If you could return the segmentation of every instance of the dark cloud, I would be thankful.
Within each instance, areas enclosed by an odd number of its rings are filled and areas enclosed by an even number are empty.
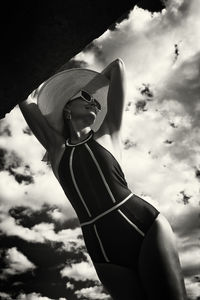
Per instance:
[[[191,196],[189,196],[184,192],[186,191],[181,191],[180,194],[182,195],[182,199],[181,200],[185,206],[186,205],[189,204],[189,199],[190,201]]]
[[[200,112],[198,107],[199,103],[200,91],[200,82],[199,78],[200,72],[200,51],[194,55],[183,62],[173,70],[170,72],[169,77],[165,80],[163,88],[163,93],[160,100],[174,99],[183,105],[186,113],[190,116],[193,127],[199,126],[200,118]]]
[[[165,140],[164,143],[168,144],[172,144],[174,142],[171,140]]]
[[[180,54],[179,48],[178,44],[175,44],[174,47],[174,64],[176,62]]]
[[[66,229],[74,229],[78,227],[79,227],[79,222],[77,218],[73,218],[65,221],[60,222],[60,220],[57,221],[53,219],[51,213],[58,207],[45,204],[39,209],[41,210],[34,210],[29,207],[21,206],[16,206],[10,209],[9,212],[10,216],[11,216],[16,220],[18,224],[24,227],[31,228],[37,224],[40,224],[41,222],[48,223],[54,222],[54,230],[56,233],[61,230]]]
[[[31,171],[29,166],[27,165],[23,165],[23,164],[22,160],[15,151],[8,151],[5,149],[0,148],[0,171],[8,171],[10,175],[12,175],[19,184],[23,183],[26,184],[30,184],[34,183],[33,174]],[[20,170],[19,172],[17,169],[22,166],[23,166],[23,172],[22,174]]]
[[[51,299],[56,299],[63,297],[76,300],[80,298],[75,293],[76,290],[80,290],[87,286],[93,286],[94,282],[87,280],[83,282],[80,279],[78,282],[65,276],[65,279],[61,274],[62,269],[67,266],[71,266],[76,263],[87,261],[86,250],[85,246],[83,242],[77,244],[78,240],[83,240],[81,233],[73,240],[73,232],[70,234],[72,238],[68,240],[66,245],[64,230],[69,230],[77,228],[79,225],[77,218],[61,222],[52,219],[52,213],[57,207],[55,206],[43,205],[41,209],[36,211],[32,210],[30,207],[16,206],[9,210],[9,215],[13,217],[17,225],[24,229],[25,228],[32,230],[37,227],[39,231],[41,229],[36,225],[44,224],[45,226],[43,234],[45,239],[45,227],[47,230],[47,238],[41,242],[27,240],[22,235],[22,238],[15,236],[6,236],[1,233],[0,240],[1,268],[2,272],[0,275],[2,279],[1,281],[0,288],[1,292],[10,294],[12,298],[10,299],[17,299],[20,293],[25,294],[37,293],[43,296],[49,297]],[[5,271],[9,267],[6,252],[14,247],[28,259],[35,267],[32,271],[26,271],[16,274],[13,270],[7,275]],[[48,224],[52,224],[53,221],[54,226],[51,233],[53,238],[49,237]],[[67,282],[70,282],[73,289],[66,287]],[[59,233],[62,233],[63,239],[59,239]],[[58,242],[56,239],[56,234],[58,234]]]
[[[8,170],[10,174],[14,176],[15,180],[20,184],[23,183],[27,185],[27,184],[31,184],[34,183],[34,180],[32,176],[30,175],[26,175],[18,173],[11,168],[8,169]]]
[[[7,169],[11,168],[15,169],[21,166],[22,162],[21,158],[18,156],[16,152],[12,151],[8,151],[5,149],[1,148],[0,151],[0,162],[1,170],[9,170]]]
[[[154,96],[154,94],[152,90],[151,89],[150,84],[147,84],[143,83],[141,88],[139,88],[139,90],[141,94],[141,95],[146,96],[144,97],[148,99],[146,100],[152,100],[152,99]]]
[[[187,204],[182,211],[182,213],[174,219],[173,229],[178,239],[178,245],[181,257],[180,255],[182,265],[183,273],[185,278],[193,277],[199,274],[200,267],[199,252],[199,240],[200,216],[199,209],[193,206],[189,203],[188,203],[187,194],[185,200]]]
[[[192,5],[192,1],[182,0],[184,1],[180,1],[178,5],[178,9],[182,16],[188,16],[190,12],[190,9]]]
[[[16,299],[22,292],[25,294],[34,293],[38,293],[51,299],[57,299],[61,297],[64,297],[75,300],[78,298],[73,297],[73,291],[67,291],[66,286],[66,279],[62,279],[60,276],[59,271],[52,270],[45,268],[40,268],[33,276],[33,272],[28,272],[24,274],[13,276],[8,279],[2,283],[1,291],[5,293],[11,293],[12,299]]]
[[[144,100],[139,100],[135,103],[136,111],[135,113],[137,113],[135,114],[147,111],[146,104],[147,106],[147,102]]]
[[[138,144],[134,142],[127,138],[128,139],[126,139],[123,141],[124,149],[127,150],[130,148],[138,146],[136,145]]]
[[[191,244],[193,236],[196,241],[197,241],[199,236],[198,231],[199,233],[200,223],[200,214],[199,210],[189,204],[188,203],[187,210],[184,211],[186,212],[181,214],[174,220],[173,224],[173,228],[177,235],[181,238],[187,238],[187,240],[190,240],[191,237]],[[188,199],[185,201],[188,202]],[[188,197],[187,194],[186,197]]]
[[[196,179],[197,177],[199,181],[200,179],[200,169],[198,168],[195,169],[195,173]]]
[[[5,162],[5,155],[7,151],[4,149],[0,149],[0,171],[4,170]]]
[[[6,137],[5,136],[9,137],[13,134],[11,134],[10,126],[6,124],[6,123],[1,120],[0,121],[0,136]]]
[[[200,275],[197,275],[193,277],[193,282],[200,282]]]
[[[132,101],[128,101],[127,105],[126,103],[125,111],[130,111],[131,107],[132,107],[133,103]]]
[[[148,110],[148,106],[147,104],[154,99],[154,94],[152,89],[150,85],[151,84],[147,84],[143,83],[142,85],[143,86],[138,88],[139,91],[141,96],[141,99],[136,100],[135,103],[135,112],[136,114],[144,112]]]
[[[21,225],[21,226],[30,228],[37,224],[41,223],[42,222],[48,223],[48,222],[52,221],[52,219],[49,215],[48,212],[50,209],[50,207],[46,205],[42,205],[44,206],[38,211],[33,211],[30,207],[18,206],[14,207],[9,210],[9,214],[17,221],[17,224]]]
[[[67,251],[62,248],[62,242],[46,242],[45,244],[37,243],[31,243],[23,240],[17,237],[9,237],[1,236],[1,252],[2,256],[1,263],[1,270],[6,269],[6,256],[5,254],[7,249],[14,247],[30,260],[36,267],[33,271],[29,271],[22,274],[11,275],[1,280],[0,288],[2,292],[11,294],[14,300],[22,291],[25,293],[30,293],[34,292],[39,293],[50,298],[57,299],[60,297],[65,297],[71,299],[77,299],[77,295],[74,295],[74,291],[66,288],[66,284],[69,280],[68,278],[62,278],[60,272],[66,265],[70,265],[76,262],[86,261],[86,257],[84,254],[86,248],[82,248],[77,251]],[[74,284],[76,290],[85,287],[85,283],[74,281],[70,279],[70,281]],[[86,285],[90,285],[91,281],[88,281]]]
[[[198,264],[194,265],[194,264],[189,265],[189,264],[185,266],[183,266],[183,271],[184,277],[189,277],[194,276],[194,273],[197,277],[199,275],[199,271],[200,265]],[[187,248],[189,248],[188,251],[190,251],[190,247]],[[192,260],[192,257],[191,258]]]
[[[24,134],[31,135],[33,134],[30,128],[28,127],[26,127],[23,131]]]
[[[185,0],[181,1],[167,0],[166,3],[166,18],[164,18],[160,25],[161,25],[160,30],[163,28],[178,26],[182,26],[180,25],[185,22],[186,18],[190,15],[191,11],[190,12],[193,3],[192,2],[192,1]]]
[[[172,122],[169,122],[169,125],[174,128],[177,128],[178,126],[174,124],[176,123]]]

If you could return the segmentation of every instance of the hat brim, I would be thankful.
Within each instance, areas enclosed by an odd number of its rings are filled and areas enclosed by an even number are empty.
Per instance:
[[[37,99],[37,103],[40,110],[43,115],[46,119],[50,126],[60,134],[63,134],[64,123],[63,118],[63,111],[64,107],[69,100],[82,89],[86,91],[98,101],[102,105],[102,110],[98,113],[95,122],[91,127],[96,132],[101,125],[104,119],[107,112],[107,97],[109,85],[109,80],[104,76],[102,74],[92,70],[80,68],[76,68],[74,69],[69,69],[58,73],[51,77],[45,82],[41,85],[38,91]]]

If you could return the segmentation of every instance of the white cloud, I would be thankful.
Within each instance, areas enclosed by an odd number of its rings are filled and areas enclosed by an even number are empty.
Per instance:
[[[190,244],[187,250],[180,253],[180,257],[181,263],[183,267],[183,269],[189,269],[193,270],[195,269],[196,271],[200,270],[200,258],[199,243],[197,240],[196,243],[194,245]]]
[[[181,264],[183,268],[184,273],[186,277],[191,276],[198,273],[200,269],[200,263],[199,240],[199,231],[200,223],[199,214],[199,210],[192,206],[180,206],[179,211],[176,208],[173,212],[168,210],[169,215],[168,219],[170,220],[176,233],[176,238],[177,246],[179,251]]]
[[[63,243],[63,247],[62,248],[68,251],[79,249],[84,246],[84,242],[82,241],[84,240],[79,237],[83,234],[80,228],[72,229],[66,229],[59,231],[55,234],[54,228],[54,224],[45,223],[41,223],[36,225],[32,228],[32,231],[36,233],[40,238],[40,240],[47,241],[55,242],[59,242]]]
[[[11,137],[4,137],[0,139],[0,146],[6,146],[7,151],[8,150],[15,150],[20,156],[23,160],[25,162],[30,165],[34,173],[38,172],[38,169],[41,169],[43,164],[41,161],[43,153],[44,153],[44,149],[33,135],[23,134],[23,130],[27,127],[27,125],[17,105],[6,117],[3,121],[4,123],[8,125],[11,131],[12,135]],[[29,145],[29,147],[26,146]]]
[[[2,231],[2,233],[8,236],[17,236],[27,241],[32,242],[38,242],[43,243],[45,239],[44,238],[41,234],[36,231],[30,229],[17,224],[15,219],[11,217],[6,216],[2,221],[0,224],[0,228]]]
[[[186,282],[187,292],[189,299],[193,300],[197,300],[200,296],[200,279],[198,275],[197,276],[189,278],[186,278],[185,282],[185,284]]]
[[[66,216],[63,211],[61,211],[57,208],[56,208],[51,211],[47,213],[53,218],[51,219],[53,219],[61,223],[62,223],[66,220]]]
[[[0,292],[0,298],[3,300],[12,300],[11,296],[9,294],[2,292]]]
[[[66,285],[67,289],[73,290],[74,288],[74,284],[73,284],[69,282],[68,281]]]
[[[173,100],[177,101],[183,105],[181,111],[177,111],[178,115],[184,116],[183,114],[189,117],[193,127],[199,125],[199,110],[200,88],[200,84],[199,80],[200,72],[200,49],[195,55],[185,59],[184,61],[180,61],[166,76],[165,80],[159,87],[158,93],[158,97],[160,101],[173,99]]]
[[[18,251],[16,247],[15,247],[8,249],[6,252],[6,257],[7,266],[3,271],[3,277],[10,275],[20,274],[28,271],[33,270],[37,267],[36,266],[28,260],[26,256],[25,256],[20,252]]]
[[[80,238],[82,232],[80,228],[70,229],[66,229],[59,231],[56,233],[54,229],[54,223],[43,223],[37,224],[30,228],[24,227],[16,223],[15,219],[11,217],[5,217],[0,224],[0,228],[2,232],[8,236],[17,236],[27,241],[32,242],[44,243],[49,241],[52,242],[59,242],[63,243],[62,249],[65,249],[66,251],[70,251],[78,249],[84,246],[83,239]]]
[[[96,286],[94,287],[84,288],[75,292],[78,298],[82,299],[82,297],[85,297],[85,299],[103,300],[109,300],[111,299],[110,296],[104,293],[102,287],[100,286]]]
[[[63,211],[63,218],[68,219],[75,217],[75,213],[59,184],[52,171],[45,163],[41,161],[45,151],[44,149],[33,135],[23,134],[23,129],[27,126],[18,108],[17,107],[2,121],[9,126],[12,133],[12,137],[0,137],[0,148],[6,148],[7,151],[15,151],[21,160],[21,168],[26,165],[30,166],[30,169],[33,174],[34,184],[24,185],[16,182],[13,176],[9,175],[7,171],[0,172],[0,186],[1,202],[5,212],[14,206],[19,205],[31,207],[34,210],[38,210],[45,204],[54,205],[58,206],[62,214]]]
[[[145,112],[145,116],[140,115],[130,116],[131,125],[130,127],[130,122],[127,122],[124,130],[124,140],[128,139],[136,144],[136,146],[123,151],[123,164],[128,181],[132,189],[137,193],[148,196],[160,205],[160,209],[166,210],[172,203],[176,205],[180,206],[180,191],[185,190],[187,194],[193,196],[190,200],[194,205],[198,205],[199,191],[199,183],[197,178],[195,178],[195,172],[194,165],[198,162],[196,154],[192,156],[189,155],[189,152],[194,151],[194,138],[192,134],[188,135],[188,140],[191,139],[191,143],[179,143],[175,141],[172,133],[174,129],[169,125],[167,120],[158,113],[154,114],[150,111]],[[169,145],[163,142],[167,140],[171,140],[174,142]],[[184,156],[183,150],[185,150],[185,154]]]
[[[94,268],[91,262],[87,262],[83,261],[82,262],[73,264],[71,266],[67,266],[62,270],[60,272],[62,276],[63,277],[67,277],[72,278],[77,281],[81,280],[82,281],[90,280],[95,281],[99,281],[99,280],[96,273]]]
[[[174,44],[181,44],[181,48],[180,52],[184,59],[194,54],[198,50],[197,40],[199,40],[199,4],[197,0],[192,3],[187,9],[191,11],[189,15],[186,10],[185,15],[178,9],[179,5],[175,1],[171,1],[171,5],[167,10],[163,10],[162,14],[158,13],[152,14],[136,6],[131,12],[128,19],[119,24],[116,31],[108,31],[103,35],[99,39],[95,40],[95,46],[100,48],[101,54],[102,66],[112,60],[117,57],[121,57],[126,63],[129,80],[129,87],[132,89],[142,82],[157,83],[162,81],[168,73],[174,62]],[[85,61],[92,52],[84,53],[85,57],[81,54]],[[96,63],[98,66],[98,57]],[[177,13],[175,14],[175,9]]]
[[[19,295],[18,296],[16,299],[17,300],[53,300],[52,298],[46,297],[41,296],[41,294],[33,292],[33,293],[26,294],[22,293]],[[65,298],[63,298],[63,300],[68,300]]]

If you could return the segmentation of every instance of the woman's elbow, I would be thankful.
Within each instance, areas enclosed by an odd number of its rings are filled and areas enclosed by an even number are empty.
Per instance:
[[[126,73],[125,72],[125,65],[122,59],[121,58],[117,58],[115,61],[115,65],[114,70],[116,70],[116,72],[118,72],[122,74]]]
[[[122,59],[121,58],[117,58],[115,61],[115,65],[114,66],[112,75],[113,74],[120,74],[124,76],[125,72],[125,65]]]
[[[124,67],[125,66],[124,61],[120,58],[116,58],[115,62],[117,66],[118,65],[120,67]]]

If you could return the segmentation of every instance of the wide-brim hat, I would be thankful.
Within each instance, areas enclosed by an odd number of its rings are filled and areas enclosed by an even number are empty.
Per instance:
[[[63,111],[64,107],[68,101],[82,89],[87,92],[97,100],[101,104],[102,110],[98,112],[96,119],[93,125],[91,126],[94,131],[97,131],[104,119],[107,111],[107,97],[109,84],[109,80],[102,74],[92,70],[80,68],[73,69],[69,69],[58,73],[51,77],[46,81],[38,88],[37,95],[37,103],[40,110],[42,114],[46,119],[50,126],[60,134],[62,135],[64,126],[63,115]]]

